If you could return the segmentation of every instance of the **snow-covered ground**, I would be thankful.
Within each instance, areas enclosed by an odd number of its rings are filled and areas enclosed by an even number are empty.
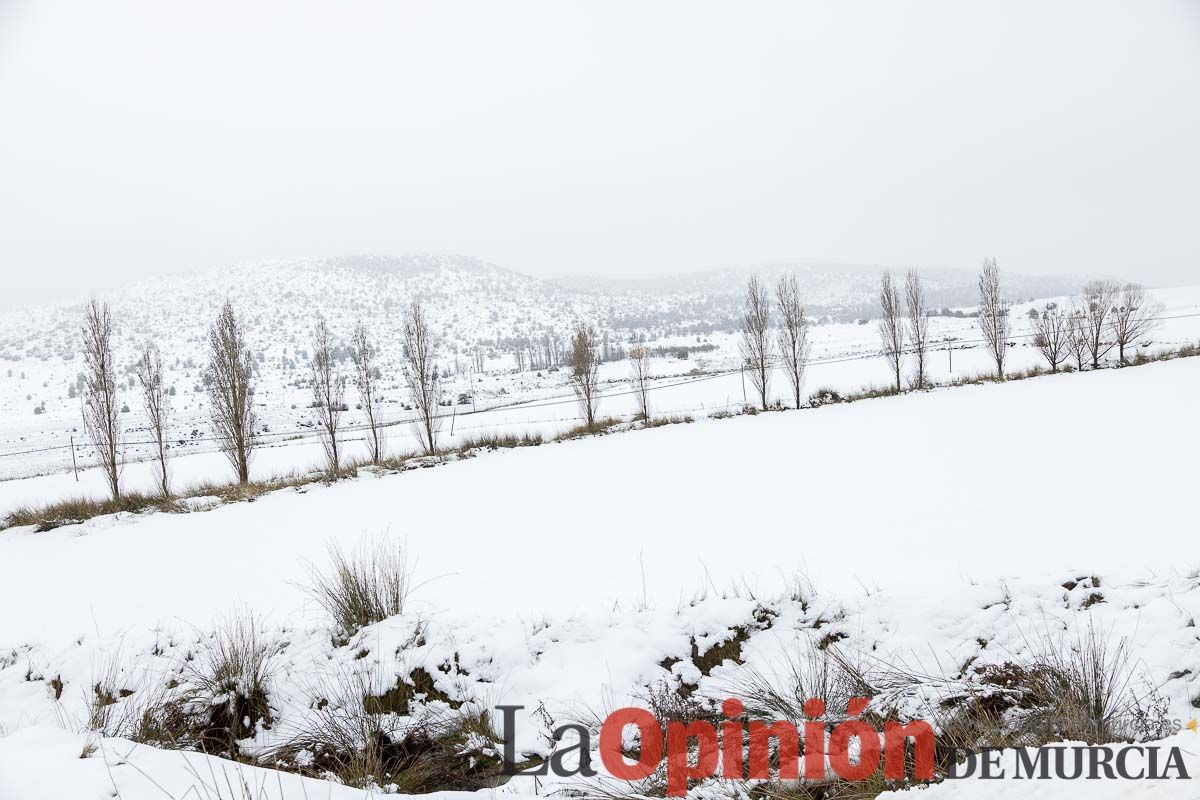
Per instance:
[[[42,534],[19,528],[0,534],[0,608],[42,595],[37,607],[3,622],[0,643],[186,620],[201,623],[223,607],[240,604],[290,617],[302,604],[305,562],[321,562],[327,543],[381,534],[406,539],[419,562],[423,599],[438,608],[523,614],[591,609],[640,597],[644,575],[652,601],[671,604],[703,583],[777,586],[781,575],[805,567],[819,584],[842,590],[864,584],[926,586],[932,581],[1092,570],[1145,573],[1175,570],[1186,551],[1192,514],[1191,463],[1200,441],[1192,407],[1200,381],[1200,360],[1186,359],[1121,370],[1050,376],[1010,384],[958,387],[837,406],[672,426],[495,453],[434,468],[305,487],[199,513],[107,516]],[[112,583],[134,569],[139,581]],[[222,589],[214,599],[212,580],[220,575]],[[1138,542],[1138,558],[1128,555],[1129,541]]]
[[[1200,644],[1194,627],[1200,601],[1194,553],[1193,459],[1200,441],[1193,405],[1200,382],[1200,358],[936,391],[836,406],[678,425],[505,452],[398,474],[369,475],[190,514],[115,515],[43,533],[17,528],[0,537],[0,727],[0,797],[119,796],[173,796],[236,765],[109,740],[84,760],[79,732],[97,675],[106,674],[136,694],[169,675],[224,614],[252,608],[283,647],[273,701],[278,726],[257,737],[264,748],[306,717],[313,684],[347,669],[368,669],[386,685],[422,666],[437,677],[438,689],[462,701],[525,704],[519,743],[533,752],[546,751],[539,703],[557,720],[634,702],[656,680],[695,683],[701,696],[723,697],[747,670],[786,675],[786,655],[835,633],[844,652],[900,662],[926,673],[953,674],[967,663],[999,663],[1027,652],[1044,636],[1069,643],[1093,629],[1128,641],[1138,677],[1157,687],[1177,728],[1191,721],[1200,698]],[[345,646],[337,646],[305,589],[310,564],[325,565],[330,541],[349,547],[378,537],[406,541],[419,585],[405,614],[367,628]],[[1191,797],[1187,782],[1140,782],[1115,786],[1039,785],[1025,796]],[[747,631],[739,658],[702,674],[690,656],[735,635]],[[969,781],[933,788],[915,797],[1007,797],[1015,789]],[[264,779],[289,799],[315,795],[296,778],[250,772],[250,783]],[[1175,737],[1195,765],[1200,738],[1185,728]],[[800,601],[792,590],[800,573],[817,588]],[[533,784],[515,780],[500,792],[534,792]]]

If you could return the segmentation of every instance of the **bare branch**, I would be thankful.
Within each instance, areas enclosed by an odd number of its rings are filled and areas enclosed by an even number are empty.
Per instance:
[[[740,347],[745,369],[749,372],[752,383],[759,395],[762,410],[767,411],[770,375],[771,343],[769,334],[770,316],[770,302],[767,291],[757,276],[753,274],[748,280],[741,326],[741,336]]]
[[[916,356],[916,366],[913,384],[918,389],[924,388],[928,383],[927,366],[929,317],[922,283],[916,270],[908,270],[905,287],[908,318],[908,333],[911,343],[911,352]]]
[[[998,266],[995,259],[989,258],[984,261],[979,280],[980,301],[978,322],[985,345],[995,362],[997,378],[1004,380],[1004,363],[1007,353],[1010,329],[1009,308],[1002,296]]]
[[[1055,302],[1045,305],[1043,310],[1032,317],[1033,336],[1033,345],[1048,362],[1051,372],[1057,372],[1060,364],[1066,360],[1071,349],[1071,318],[1062,312]]]
[[[159,487],[164,498],[170,498],[169,475],[167,465],[167,437],[169,426],[171,407],[169,391],[164,382],[164,368],[161,353],[156,344],[148,342],[144,347],[135,368],[142,393],[143,404],[149,423],[150,432],[153,437],[160,468]]]
[[[231,303],[227,300],[209,332],[209,348],[208,389],[213,427],[223,450],[235,470],[239,484],[249,483],[249,463],[255,443],[254,428],[257,420],[252,407],[254,362]]]
[[[648,398],[649,387],[650,353],[647,347],[635,344],[629,351],[629,355],[631,370],[631,378],[635,395],[639,408],[639,413],[643,420],[649,421],[650,417],[649,396]]]
[[[1125,364],[1125,349],[1137,340],[1152,331],[1158,324],[1157,318],[1163,311],[1164,305],[1150,296],[1142,285],[1134,283],[1127,283],[1121,288],[1112,312],[1111,322],[1112,336],[1119,351],[1119,361]]]
[[[598,375],[599,359],[596,351],[598,343],[596,335],[590,327],[580,324],[571,339],[568,357],[568,364],[572,386],[578,399],[587,427],[592,430],[595,424],[595,411],[599,401]]]
[[[105,474],[113,500],[120,502],[120,478],[121,460],[119,448],[121,438],[116,373],[111,344],[112,324],[110,309],[107,303],[100,303],[93,297],[86,308],[83,332],[84,365],[83,410],[84,427],[97,453],[101,468]]]
[[[877,325],[881,341],[883,354],[889,364],[894,376],[895,389],[898,393],[902,388],[902,364],[904,337],[904,329],[899,295],[890,272],[884,272],[881,276],[880,300],[881,318]]]
[[[432,455],[437,453],[437,439],[442,420],[438,414],[440,394],[440,376],[437,365],[440,342],[431,327],[423,306],[419,300],[414,299],[407,308],[402,328],[403,356],[403,372],[410,389],[418,416],[414,421],[417,438],[427,454]]]
[[[1110,337],[1109,320],[1117,300],[1119,289],[1115,282],[1106,280],[1091,280],[1083,287],[1079,302],[1079,312],[1081,316],[1081,327],[1079,332],[1090,356],[1092,368],[1099,368],[1101,359],[1116,345]]]
[[[776,296],[783,328],[778,333],[778,345],[785,371],[793,390],[795,408],[800,407],[803,384],[810,348],[808,323],[800,293],[798,281],[794,275],[788,275],[780,278],[776,288]]]
[[[1077,369],[1082,370],[1088,359],[1089,348],[1088,343],[1088,326],[1087,317],[1079,307],[1073,307],[1069,315],[1067,331],[1068,335],[1067,344],[1070,354],[1075,360]]]
[[[344,409],[344,393],[345,379],[335,357],[333,339],[324,316],[318,315],[312,339],[313,352],[311,358],[313,402],[321,429],[321,438],[326,454],[330,472],[336,476],[340,467],[340,457],[338,435],[341,415]]]
[[[377,354],[376,348],[367,331],[365,324],[360,321],[356,327],[352,339],[352,348],[354,363],[354,382],[360,399],[360,403],[367,416],[368,430],[368,440],[371,462],[377,464],[383,460],[384,440],[379,408],[378,369],[375,363]]]

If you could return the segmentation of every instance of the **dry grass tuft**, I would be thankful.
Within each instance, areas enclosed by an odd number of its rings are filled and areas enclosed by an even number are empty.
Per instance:
[[[406,549],[402,543],[380,539],[362,545],[357,553],[348,553],[335,544],[329,545],[331,567],[325,572],[312,569],[310,593],[343,634],[348,636],[369,625],[402,613],[412,585]]]
[[[493,432],[466,438],[451,451],[463,454],[478,448],[495,449],[506,449],[541,445],[545,441],[540,433],[531,433],[527,432],[520,434],[511,433],[503,434]]]
[[[822,648],[815,639],[798,644],[787,660],[784,674],[767,675],[757,670],[749,670],[729,690],[731,695],[742,698],[748,714],[751,718],[800,720],[806,717],[802,706],[808,698],[819,698],[825,701],[829,716],[834,717],[846,708],[851,697],[871,697],[877,693],[860,667],[835,648],[829,646]]]
[[[655,428],[669,425],[694,423],[694,416],[688,415],[670,415],[666,416],[651,417],[649,420],[642,421],[645,428]]]
[[[0,530],[19,526],[34,525],[37,532],[46,532],[65,525],[76,524],[95,517],[120,512],[137,513],[153,510],[170,513],[182,513],[188,510],[187,505],[179,501],[200,497],[218,497],[225,503],[252,501],[269,492],[331,480],[329,472],[306,474],[293,473],[269,479],[241,484],[206,481],[189,486],[186,490],[167,497],[160,494],[124,493],[119,502],[108,499],[74,498],[38,506],[26,506],[15,509],[0,519]],[[347,477],[355,473],[353,467],[339,472],[338,477]]]
[[[560,442],[603,433],[618,425],[622,424],[622,420],[614,417],[602,417],[596,418],[591,426],[584,424],[570,428],[558,434],[554,440]]]
[[[35,526],[37,532],[46,532],[65,525],[75,524],[96,516],[121,512],[138,512],[150,509],[169,511],[174,509],[172,502],[159,496],[130,492],[123,495],[119,501],[108,499],[74,498],[38,506],[25,506],[16,508],[5,515],[0,523],[0,529],[30,525]]]
[[[487,710],[474,702],[450,710],[424,708],[416,715],[401,714],[375,700],[380,696],[381,677],[364,670],[340,674],[330,684],[312,692],[311,715],[273,756],[281,766],[290,770],[321,777],[334,776],[343,784],[364,788],[381,788],[407,794],[447,790],[473,791],[498,785],[503,781],[497,746],[501,739],[492,726]]]
[[[184,671],[190,687],[184,693],[187,709],[199,720],[199,745],[208,752],[237,754],[237,741],[254,735],[259,724],[269,729],[273,722],[270,701],[274,660],[280,650],[279,645],[265,637],[260,622],[249,613],[232,616],[223,621],[206,640],[199,656],[187,663]]]

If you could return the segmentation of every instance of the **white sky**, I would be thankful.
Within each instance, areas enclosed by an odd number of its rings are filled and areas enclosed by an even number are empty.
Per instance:
[[[534,274],[654,274],[780,260],[970,266],[993,254],[1005,269],[1036,273],[1110,273],[1160,283],[1198,282],[1200,257],[1200,1],[1099,2],[613,2],[216,2],[0,0],[0,262],[8,303],[70,286],[73,294],[154,273],[264,258],[415,251],[466,253]]]

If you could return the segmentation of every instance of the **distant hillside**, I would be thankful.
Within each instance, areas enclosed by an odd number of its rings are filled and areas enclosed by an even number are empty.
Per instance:
[[[797,275],[810,315],[842,321],[876,316],[879,279],[883,267],[875,266],[815,263],[779,263],[749,267],[728,268],[697,273],[641,279],[618,279],[584,276],[558,278],[553,282],[564,289],[585,293],[645,299],[646,303],[668,301],[678,305],[702,296],[707,302],[712,320],[721,327],[733,327],[738,316],[746,281],[751,274],[757,274],[772,285],[783,273]],[[930,304],[935,308],[969,306],[978,302],[977,274],[968,270],[919,268]],[[1081,281],[1067,278],[1032,276],[1004,273],[1005,291],[1013,301],[1075,293]],[[899,276],[905,268],[893,268]]]
[[[363,256],[253,264],[148,280],[110,293],[119,341],[155,340],[167,352],[185,361],[201,359],[206,329],[226,297],[232,298],[246,323],[249,337],[262,348],[261,359],[287,364],[306,348],[315,313],[323,313],[339,335],[346,336],[356,320],[368,321],[384,340],[397,340],[401,310],[410,297],[422,297],[446,338],[451,354],[468,353],[481,345],[498,352],[551,337],[561,340],[576,322],[583,319],[621,339],[637,333],[655,337],[735,328],[746,278],[753,270],[771,282],[786,271],[798,274],[811,315],[841,320],[873,315],[879,270],[872,267],[808,264],[738,268],[644,280],[574,279],[548,280],[531,277],[471,257],[412,255],[408,256]],[[78,355],[80,302],[0,312],[0,358],[10,361],[59,359],[70,362]],[[971,305],[976,297],[974,273],[953,270],[923,270],[932,306]],[[1005,275],[1006,288],[1012,300],[1058,295],[1077,288],[1070,280]]]

